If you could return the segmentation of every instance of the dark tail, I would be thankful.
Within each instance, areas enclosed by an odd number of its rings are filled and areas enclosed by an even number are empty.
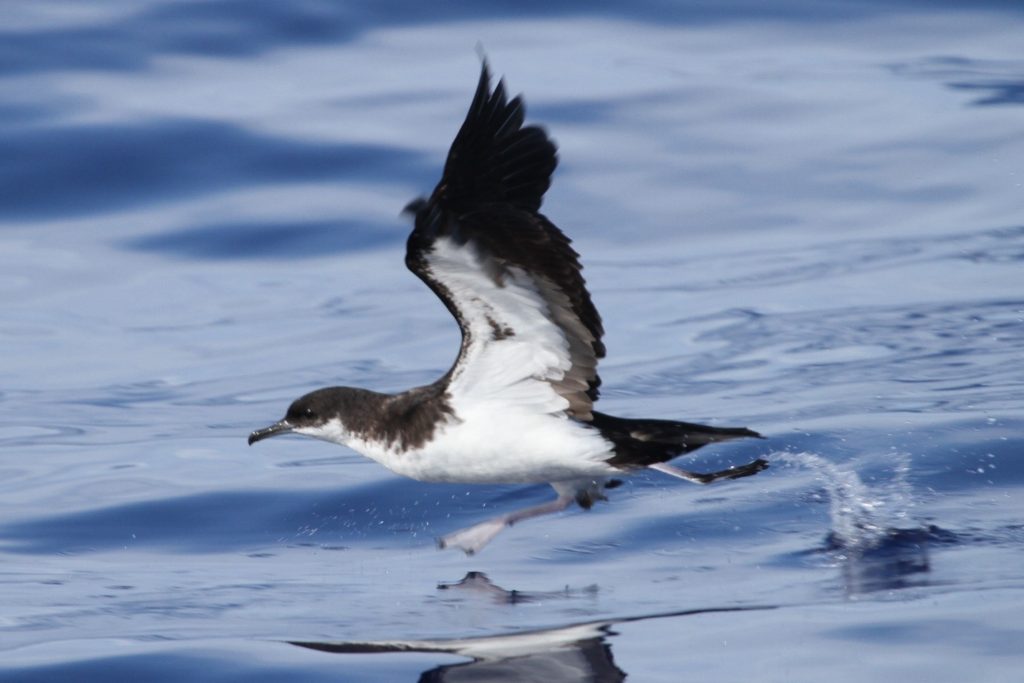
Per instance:
[[[604,436],[615,444],[616,454],[608,461],[611,465],[627,469],[649,466],[667,461],[679,455],[693,451],[707,444],[741,438],[764,438],[756,432],[746,428],[714,427],[698,424],[666,420],[621,418],[594,411],[592,423]]]

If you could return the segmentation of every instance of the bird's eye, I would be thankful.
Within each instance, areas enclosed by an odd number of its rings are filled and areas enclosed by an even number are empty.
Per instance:
[[[312,409],[308,407],[304,409],[302,413],[304,417],[309,418],[311,419],[316,417],[315,413]]]

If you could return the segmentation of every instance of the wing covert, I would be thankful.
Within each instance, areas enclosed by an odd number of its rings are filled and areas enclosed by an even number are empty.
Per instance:
[[[544,401],[550,412],[561,410],[578,419],[590,420],[592,404],[598,395],[597,360],[604,356],[602,321],[587,291],[578,257],[566,235],[538,211],[557,163],[556,148],[540,127],[524,125],[525,108],[520,96],[508,101],[502,81],[491,92],[489,70],[484,62],[478,86],[466,118],[452,144],[441,180],[428,200],[412,203],[416,224],[407,244],[406,264],[441,299],[460,325],[462,340],[459,356],[446,376],[452,391],[483,391],[486,386],[528,402]]]

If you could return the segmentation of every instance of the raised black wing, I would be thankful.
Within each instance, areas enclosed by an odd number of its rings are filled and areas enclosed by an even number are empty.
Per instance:
[[[520,96],[508,102],[503,81],[491,91],[489,69],[485,62],[470,110],[452,145],[441,180],[428,200],[419,200],[409,205],[415,213],[415,227],[407,243],[406,265],[438,295],[461,326],[462,338],[461,352],[445,379],[452,396],[471,395],[477,400],[490,395],[540,405],[549,412],[563,411],[578,419],[589,420],[600,382],[596,370],[598,359],[604,356],[602,322],[585,286],[577,253],[571,248],[569,239],[538,211],[557,163],[555,146],[539,126],[523,126],[525,109]]]

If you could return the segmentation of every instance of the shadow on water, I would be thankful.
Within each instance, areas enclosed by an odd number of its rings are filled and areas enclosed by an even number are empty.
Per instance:
[[[164,499],[125,503],[45,517],[12,521],[0,526],[0,551],[21,554],[76,553],[148,548],[180,553],[273,552],[275,548],[316,545],[331,549],[343,548],[349,543],[380,545],[394,542],[405,546],[434,544],[434,537],[459,525],[461,519],[479,516],[481,505],[499,504],[507,494],[523,500],[543,499],[548,487],[483,487],[467,496],[464,486],[439,484],[426,488],[411,480],[390,479],[359,486],[307,491],[218,491]]]
[[[960,56],[924,57],[916,61],[891,65],[891,70],[898,75],[942,81],[949,89],[980,95],[969,103],[973,106],[1024,105],[1024,62],[1017,60],[996,60],[976,59]]]
[[[248,131],[241,127],[212,121],[171,119],[134,125],[80,125],[19,131],[17,135],[0,135],[0,184],[6,188],[0,207],[10,217],[33,220],[69,215],[83,215],[209,194],[231,187],[352,178],[416,183],[433,175],[434,159],[429,164],[410,151],[382,145],[302,142]]]
[[[825,489],[829,502],[832,529],[826,538],[824,546],[802,553],[806,555],[825,555],[840,568],[845,593],[850,596],[881,591],[929,585],[928,575],[931,570],[929,547],[959,543],[959,538],[953,533],[934,525],[905,526],[910,519],[909,511],[915,502],[907,476],[910,470],[908,456],[897,455],[893,478],[888,483],[868,488],[854,470],[837,465],[811,453],[787,453],[779,455],[778,460],[809,469],[815,473]]]
[[[175,498],[123,504],[47,517],[13,522],[0,527],[0,544],[5,552],[32,554],[73,553],[145,547],[176,549],[182,552],[219,552],[264,545],[295,535],[301,504],[296,494],[269,492],[216,492]]]
[[[653,614],[609,620],[581,622],[557,628],[525,631],[486,637],[428,640],[353,641],[335,642],[290,641],[293,645],[322,652],[339,654],[441,653],[470,658],[468,662],[441,665],[423,672],[419,679],[421,683],[459,682],[500,683],[515,681],[545,681],[549,683],[615,683],[626,679],[627,674],[616,665],[608,638],[615,635],[614,625],[650,620],[691,617],[707,614],[775,609],[774,605],[696,609]],[[480,591],[511,601],[522,594],[495,586],[483,573],[471,572],[459,583],[440,585],[442,589]]]
[[[74,681],[78,683],[104,683],[126,681],[144,681],[148,683],[175,683],[186,680],[196,683],[200,681],[277,681],[300,680],[295,677],[298,673],[304,683],[352,681],[356,678],[341,678],[335,673],[324,673],[320,675],[308,670],[297,672],[292,668],[275,667],[251,658],[230,660],[212,655],[196,655],[172,653],[148,653],[137,655],[99,657],[84,661],[23,667],[0,672],[0,677],[6,683],[50,683],[58,681]]]
[[[823,551],[840,562],[845,592],[850,596],[888,590],[895,590],[930,585],[927,575],[931,570],[930,551],[931,546],[958,544],[960,540],[955,534],[934,525],[927,525],[919,528],[888,529],[878,538],[873,546],[851,549],[833,533],[828,536]]]
[[[950,87],[957,90],[972,92],[979,92],[984,95],[974,100],[973,104],[980,106],[995,105],[1005,105],[1009,104],[1018,105],[1024,104],[1024,77],[1020,80],[1012,81],[993,80],[977,83],[965,83],[961,82],[951,83]]]
[[[286,4],[269,0],[212,0],[201,3],[153,2],[135,12],[111,15],[106,22],[94,22],[83,25],[0,31],[0,74],[19,74],[76,70],[134,71],[149,68],[154,59],[167,55],[198,55],[218,57],[251,57],[288,46],[345,43],[380,28],[484,19],[562,17],[596,17],[663,24],[705,24],[766,19],[808,23],[865,18],[885,12],[890,2],[814,2],[810,0],[789,0],[779,3],[766,3],[756,0],[702,1],[668,4],[661,2],[599,3],[577,0],[555,4],[541,0],[526,0],[480,3],[461,1],[438,5],[396,0],[374,3],[335,3],[318,0],[295,0]],[[980,3],[1012,13],[1019,9],[1019,3],[993,1]],[[904,2],[908,7],[926,3]]]
[[[365,221],[339,220],[335,221],[283,222],[251,224],[238,223],[195,227],[135,238],[123,243],[129,248],[160,253],[186,259],[247,259],[257,257],[279,259],[316,257],[334,253],[348,253],[399,241],[408,230],[403,224],[399,231],[390,226],[371,226]]]

